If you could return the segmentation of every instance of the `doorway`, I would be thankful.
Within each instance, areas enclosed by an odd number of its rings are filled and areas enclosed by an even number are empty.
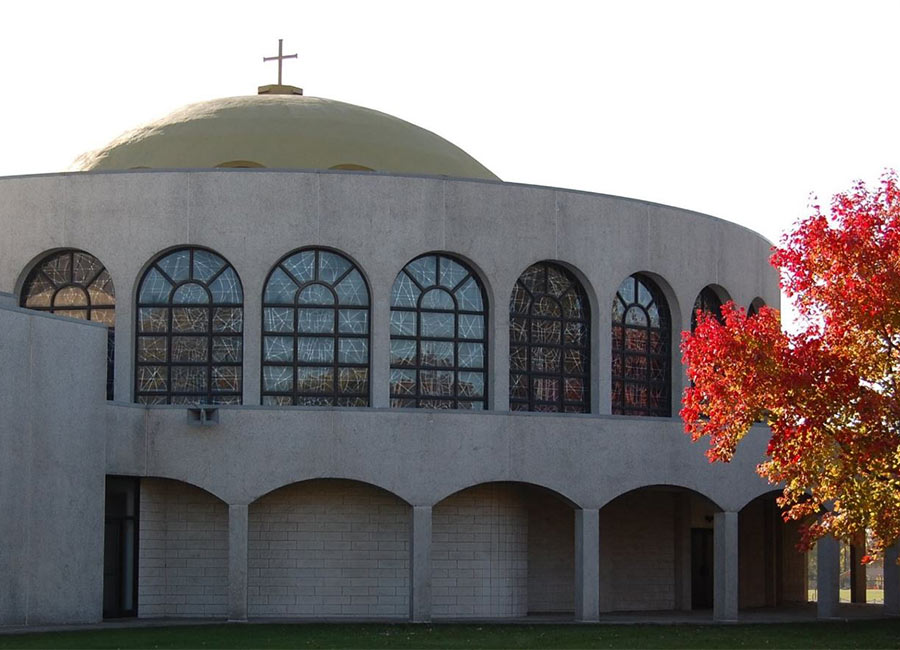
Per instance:
[[[131,477],[107,477],[106,484],[104,548],[103,617],[108,618],[133,617],[137,615],[137,566],[139,479]]]
[[[691,608],[695,610],[700,609],[711,609],[713,605],[713,564],[714,560],[713,549],[713,528],[691,528]]]

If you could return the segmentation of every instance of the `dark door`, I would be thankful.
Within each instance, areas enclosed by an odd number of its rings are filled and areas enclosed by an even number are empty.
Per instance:
[[[713,607],[713,530],[708,528],[692,528],[691,533],[691,601],[692,609],[709,609]]]
[[[137,562],[138,528],[138,479],[125,477],[107,477],[104,546],[104,577],[103,614],[105,618],[112,618],[137,616]]]

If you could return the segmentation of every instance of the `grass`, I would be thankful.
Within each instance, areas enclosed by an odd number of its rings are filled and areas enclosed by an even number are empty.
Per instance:
[[[489,625],[457,624],[438,625],[382,624],[222,624],[195,626],[125,628],[16,635],[0,635],[0,648],[151,648],[156,649],[213,648],[504,648],[822,648],[900,649],[900,618],[864,621],[716,626],[706,625]]]

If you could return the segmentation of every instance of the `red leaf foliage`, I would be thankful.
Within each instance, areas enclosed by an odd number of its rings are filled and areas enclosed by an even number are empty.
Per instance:
[[[686,432],[695,440],[707,437],[710,461],[730,461],[739,442],[755,422],[767,423],[771,432],[766,459],[757,469],[768,481],[785,486],[780,502],[786,519],[805,520],[804,549],[826,533],[846,540],[859,539],[868,528],[875,538],[866,560],[870,560],[900,538],[900,188],[896,172],[888,171],[874,189],[859,181],[849,192],[835,195],[828,215],[818,207],[775,247],[771,263],[781,270],[781,286],[800,312],[804,325],[795,335],[782,332],[778,311],[764,307],[753,317],[731,302],[722,307],[724,324],[710,315],[700,314],[695,332],[683,334],[681,349],[692,385],[685,391],[681,413]]]

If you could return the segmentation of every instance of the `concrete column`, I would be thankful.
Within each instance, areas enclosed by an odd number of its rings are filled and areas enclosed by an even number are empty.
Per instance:
[[[248,505],[229,505],[228,536],[229,571],[228,576],[228,618],[232,621],[246,621],[248,608]]]
[[[370,344],[369,348],[371,368],[370,373],[371,407],[386,408],[390,406],[390,292],[393,283],[393,279],[388,280],[383,291],[384,295],[376,295],[377,289],[373,279],[372,298],[370,316]],[[397,272],[403,267],[398,267]]]
[[[734,622],[738,621],[739,576],[738,533],[739,535],[738,512],[717,512],[714,517],[714,609],[713,613],[715,622]]]
[[[248,291],[244,290],[244,306],[242,356],[242,405],[259,405],[261,401],[261,357],[262,325],[260,316],[261,312],[262,290],[264,279],[257,284],[251,285],[260,289]]]
[[[900,615],[900,566],[896,563],[900,554],[900,541],[885,550],[883,563],[884,593],[884,615],[896,617]]]
[[[431,554],[432,532],[432,506],[413,506],[409,549],[410,557],[409,562],[410,570],[409,592],[410,621],[415,622],[429,622],[431,618]]]
[[[816,544],[817,560],[817,617],[823,619],[836,617],[839,601],[840,544],[837,540],[830,536],[822,537]]]
[[[599,561],[600,557],[599,534],[599,511],[595,509],[576,509],[575,514],[575,617],[577,621],[586,622],[597,621],[599,617],[599,600],[600,580]]]
[[[861,559],[866,553],[864,544],[851,544],[850,547],[850,595],[852,603],[866,603],[866,582],[867,578],[865,565],[861,564]]]

